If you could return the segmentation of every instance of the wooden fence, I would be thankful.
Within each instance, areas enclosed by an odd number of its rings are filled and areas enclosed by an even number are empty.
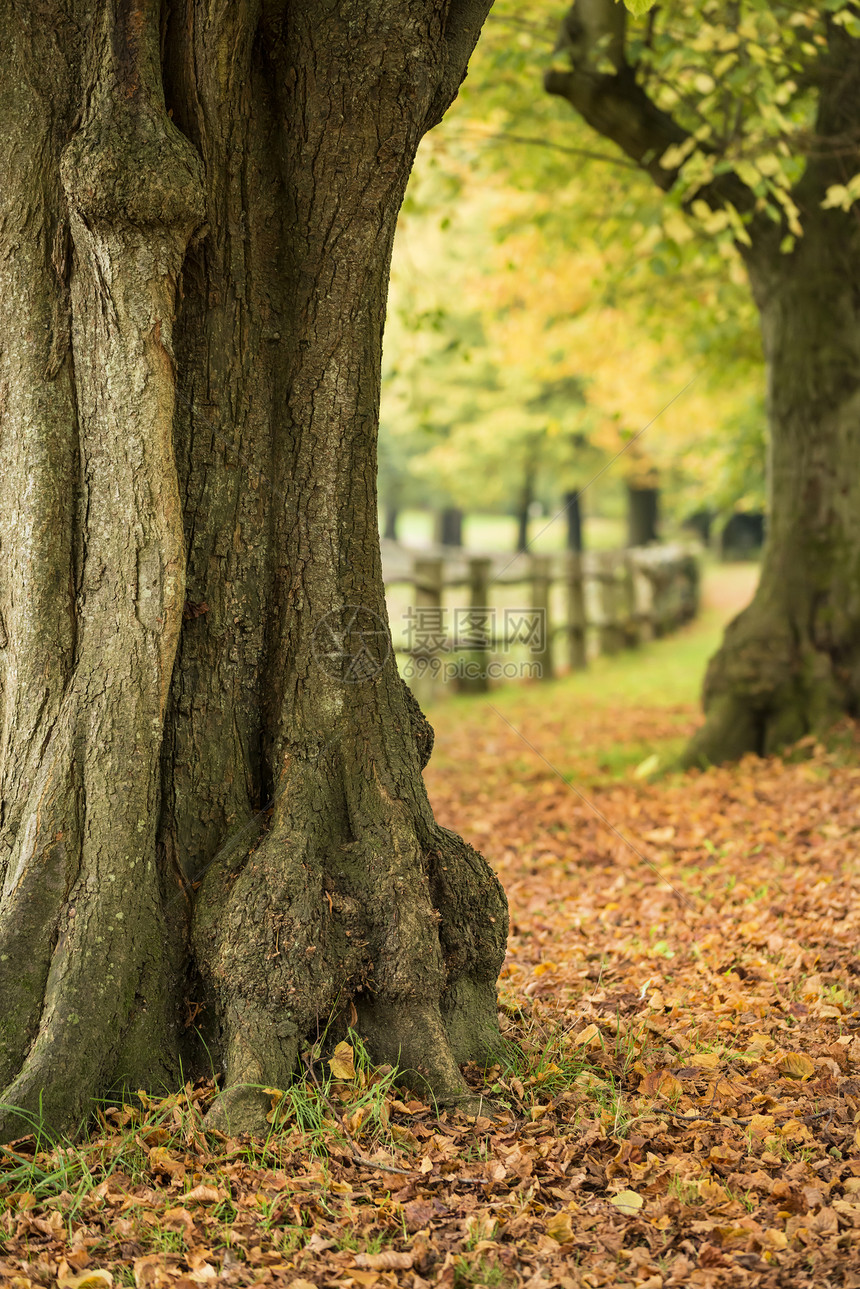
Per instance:
[[[510,679],[517,668],[522,675],[549,680],[562,669],[582,669],[596,654],[611,654],[672,631],[696,615],[699,603],[699,559],[688,546],[666,545],[579,554],[484,554],[448,547],[410,549],[391,541],[382,541],[383,565],[395,652],[407,656],[406,675],[428,697],[440,676],[452,679],[460,690],[485,691],[494,675]]]

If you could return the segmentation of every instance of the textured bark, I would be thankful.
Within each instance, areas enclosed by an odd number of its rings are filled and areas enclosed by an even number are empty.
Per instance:
[[[388,644],[376,517],[376,436],[387,275],[396,218],[417,144],[454,96],[488,4],[468,0],[264,5],[248,0],[214,8],[192,0],[82,0],[37,20],[3,5],[4,78],[0,231],[0,515],[0,696],[2,700],[0,881],[0,1135],[21,1131],[20,1112],[43,1112],[55,1126],[71,1126],[97,1095],[124,1081],[153,1086],[196,1059],[199,1034],[225,1074],[218,1114],[235,1130],[259,1125],[259,1086],[289,1080],[302,1044],[331,1019],[335,1035],[353,1010],[376,1055],[410,1068],[444,1100],[465,1095],[458,1063],[490,1053],[497,1041],[494,988],[507,932],[505,897],[484,859],[434,822],[420,777],[433,735],[397,674]]]
[[[751,751],[765,754],[860,710],[860,482],[856,466],[860,452],[860,238],[839,213],[808,210],[804,237],[790,256],[760,248],[749,256],[749,268],[761,314],[767,364],[770,441],[768,526],[760,583],[752,603],[728,627],[722,647],[710,662],[703,691],[707,720],[685,753],[687,764],[717,762]]]
[[[787,231],[757,209],[754,194],[729,170],[694,194],[717,209],[727,201],[751,217],[746,229],[751,245],[741,246],[761,319],[768,378],[770,451],[768,531],[761,582],[751,605],[728,627],[722,647],[709,666],[704,689],[706,721],[684,754],[687,765],[734,759],[748,751],[769,752],[829,724],[842,713],[856,714],[860,705],[860,486],[856,481],[860,441],[860,233],[856,211],[821,210],[828,186],[848,181],[860,164],[860,43],[835,24],[830,24],[827,44],[809,81],[817,80],[818,102],[813,149],[792,196],[802,216],[803,236],[789,255],[778,249]],[[576,0],[566,17],[558,47],[568,55],[569,68],[550,70],[545,81],[548,92],[564,96],[589,124],[619,145],[662,189],[672,188],[678,174],[659,165],[667,146],[687,140],[688,132],[647,97],[626,57],[621,7],[608,0]],[[606,48],[614,71],[596,71],[596,52]]]

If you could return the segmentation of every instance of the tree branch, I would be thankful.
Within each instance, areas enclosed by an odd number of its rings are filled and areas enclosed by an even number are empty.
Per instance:
[[[466,74],[468,63],[492,4],[493,0],[450,0],[444,27],[444,63],[439,86],[427,118],[425,130],[429,130],[439,123],[455,98]]]
[[[537,146],[630,170],[639,169],[633,162],[616,155],[557,143],[551,139],[505,131],[485,131],[477,127],[459,126],[459,134],[464,135],[471,134],[488,143],[505,143],[509,142],[532,146]],[[450,130],[447,137],[451,137]]]
[[[636,79],[634,68],[627,62],[624,48],[625,12],[614,0],[576,0],[563,21],[557,51],[566,51],[571,63],[570,70],[548,69],[543,80],[548,93],[565,98],[592,128],[613,142],[664,191],[672,189],[681,168],[663,168],[661,158],[670,146],[683,144],[691,134],[651,99]],[[690,197],[704,200],[715,209],[729,202],[742,213],[754,209],[755,194],[732,171],[714,178]],[[616,68],[613,72],[597,71],[596,61],[601,55]]]

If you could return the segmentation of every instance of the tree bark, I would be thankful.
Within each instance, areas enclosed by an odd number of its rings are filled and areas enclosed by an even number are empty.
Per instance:
[[[817,210],[810,205],[806,212],[804,235],[790,256],[760,245],[748,254],[749,270],[761,316],[768,375],[768,409],[770,433],[768,525],[760,583],[752,603],[729,625],[721,648],[709,665],[704,688],[706,722],[684,754],[687,764],[717,762],[751,751],[766,754],[831,724],[843,713],[856,714],[860,705],[860,487],[856,468],[860,447],[860,237],[839,212]]]
[[[467,1095],[457,1064],[488,1055],[498,1041],[494,993],[508,926],[503,892],[484,859],[434,822],[420,776],[433,734],[396,672],[388,635],[377,528],[376,455],[382,331],[393,229],[418,141],[452,101],[488,5],[482,0],[352,3],[159,4],[159,0],[81,0],[37,21],[10,4],[3,15],[2,168],[0,371],[0,698],[2,702],[0,864],[0,1137],[17,1135],[28,1112],[67,1129],[110,1087],[173,1080],[207,1048],[225,1079],[216,1117],[235,1131],[263,1123],[260,1086],[286,1083],[304,1043],[330,1021],[336,1037],[352,1014],[378,1058],[398,1062],[444,1101]]]

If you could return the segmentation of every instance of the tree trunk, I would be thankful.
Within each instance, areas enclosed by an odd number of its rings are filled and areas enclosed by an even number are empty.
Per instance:
[[[531,507],[534,500],[536,476],[536,453],[530,453],[526,461],[523,473],[519,507],[517,511],[517,540],[516,549],[519,554],[528,550],[529,540],[529,524]]]
[[[645,546],[658,540],[659,488],[654,487],[639,487],[628,483],[627,487],[628,499],[628,547]]]
[[[570,491],[564,494],[564,503],[566,514],[566,547],[570,552],[582,553],[584,549],[583,540],[582,513],[580,498],[580,492]]]
[[[495,984],[507,933],[504,894],[483,858],[434,822],[420,778],[433,735],[396,672],[389,642],[377,531],[375,470],[382,330],[393,229],[417,143],[453,98],[488,5],[484,0],[351,3],[232,4],[213,9],[196,0],[162,9],[159,0],[81,0],[52,16],[6,5],[0,31],[6,76],[2,83],[0,266],[0,525],[0,777],[0,1138],[19,1134],[27,1112],[68,1128],[110,1087],[172,1080],[207,1047],[225,1078],[219,1116],[235,1131],[262,1123],[260,1085],[284,1085],[306,1040],[331,1020],[334,1037],[353,1014],[376,1055],[411,1070],[445,1100],[466,1094],[457,1063],[487,1056],[497,1042]]]
[[[716,152],[713,176],[695,191],[695,198],[718,210],[729,204],[747,220],[740,246],[761,315],[768,380],[770,455],[768,525],[761,582],[752,603],[728,628],[721,648],[708,667],[704,695],[707,720],[684,754],[688,764],[728,760],[750,751],[769,752],[858,709],[860,670],[860,484],[856,483],[860,427],[860,229],[856,210],[822,209],[830,186],[845,185],[860,166],[860,42],[836,20],[825,22],[824,35],[805,73],[807,88],[817,96],[814,128],[797,128],[795,143],[804,171],[789,195],[801,216],[802,233],[790,253],[780,251],[789,226],[735,171],[729,155]],[[566,99],[594,129],[614,141],[662,190],[673,188],[681,169],[663,165],[668,148],[679,143],[684,156],[696,142],[688,130],[650,98],[635,48],[626,40],[624,8],[610,0],[574,0],[560,33],[558,51],[567,51],[569,67],[549,69],[545,89]],[[695,92],[686,105],[697,111]]]
[[[439,543],[446,546],[461,547],[463,543],[462,535],[463,519],[463,512],[457,507],[449,507],[442,510],[439,515]]]
[[[389,504],[385,506],[384,515],[384,530],[383,535],[387,540],[398,541],[398,533],[399,507],[395,504]]]
[[[721,648],[709,664],[704,691],[706,722],[687,750],[686,763],[720,762],[750,751],[766,754],[811,732],[824,729],[843,713],[857,714],[860,697],[860,479],[856,468],[860,455],[860,245],[856,220],[838,211],[821,211],[812,200],[805,204],[804,235],[791,254],[781,254],[773,243],[756,245],[747,255],[752,284],[760,309],[767,367],[770,440],[768,526],[760,584],[752,603],[729,625]]]

